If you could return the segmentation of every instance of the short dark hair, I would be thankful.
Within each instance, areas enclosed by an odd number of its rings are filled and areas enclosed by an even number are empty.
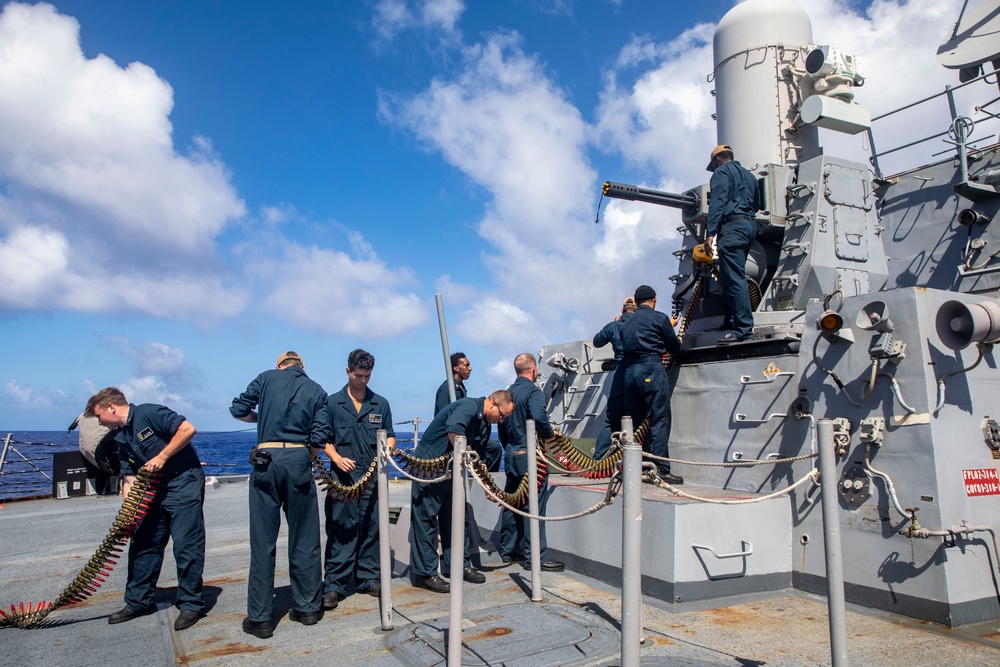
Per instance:
[[[112,404],[124,406],[129,404],[122,391],[116,387],[108,387],[99,391],[88,400],[84,414],[87,417],[95,417],[94,409],[98,407],[106,407]]]
[[[450,355],[451,368],[453,368],[458,365],[459,361],[464,358],[468,358],[464,352],[455,352]]]
[[[367,351],[359,348],[354,350],[349,354],[348,361],[348,370],[372,370],[375,363],[374,357]]]

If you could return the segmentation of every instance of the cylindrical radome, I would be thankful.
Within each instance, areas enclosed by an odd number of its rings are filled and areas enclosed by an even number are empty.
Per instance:
[[[804,64],[799,56],[799,48],[812,43],[811,23],[805,11],[794,0],[748,0],[732,8],[719,22],[714,37],[714,78],[716,99],[718,143],[732,146],[736,157],[747,169],[770,163],[794,165],[819,154],[817,127],[805,125],[796,132],[791,131],[797,115],[798,96],[797,77],[785,79],[781,71],[790,63],[802,70]]]

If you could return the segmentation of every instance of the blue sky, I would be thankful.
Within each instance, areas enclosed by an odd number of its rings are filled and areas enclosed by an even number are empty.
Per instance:
[[[434,391],[445,375],[433,295],[443,294],[452,350],[467,351],[474,367],[469,390],[478,396],[510,383],[512,357],[546,344],[592,337],[640,282],[670,294],[679,219],[676,212],[620,202],[607,203],[598,226],[593,223],[601,181],[615,180],[680,191],[706,182],[705,155],[716,142],[710,83],[712,30],[733,2],[670,3],[659,0],[378,0],[165,2],[58,0],[50,4],[4,4],[0,16],[0,325],[5,343],[0,375],[0,431],[64,428],[96,388],[119,385],[134,402],[161,402],[183,413],[201,430],[242,429],[227,413],[232,398],[286,349],[303,354],[309,374],[331,392],[343,387],[346,356],[360,346],[378,359],[371,387],[391,400],[396,420],[431,416]],[[920,0],[865,3],[804,0],[816,40],[865,56],[868,82],[857,98],[877,111],[937,90],[955,78],[934,64],[934,51],[961,5]]]

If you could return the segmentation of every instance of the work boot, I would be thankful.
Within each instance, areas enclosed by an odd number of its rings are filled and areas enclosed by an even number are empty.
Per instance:
[[[320,613],[315,611],[313,612],[303,612],[295,609],[290,609],[288,615],[289,621],[298,622],[305,626],[316,625],[320,619]]]
[[[127,606],[122,609],[109,615],[107,620],[108,624],[116,624],[126,622],[142,616],[148,615],[156,612],[156,607],[152,606],[141,609],[134,609]]]
[[[429,577],[417,577],[414,583],[414,586],[425,588],[433,592],[442,593],[446,593],[450,592],[450,584],[437,574]]]
[[[340,601],[346,598],[343,595],[336,591],[332,591],[323,595],[322,602],[322,608],[325,610],[332,610],[337,608]]]
[[[378,581],[374,581],[364,590],[369,595],[377,598],[381,596],[381,583]]]
[[[463,569],[463,580],[468,583],[479,584],[485,583],[486,579],[485,575],[470,566]]]
[[[201,616],[201,614],[197,611],[188,610],[180,612],[174,623],[174,631],[182,631],[192,626],[197,623]]]
[[[267,639],[273,637],[273,625],[271,621],[252,621],[248,618],[244,618],[242,622],[242,628],[245,633],[251,634],[261,639]]]

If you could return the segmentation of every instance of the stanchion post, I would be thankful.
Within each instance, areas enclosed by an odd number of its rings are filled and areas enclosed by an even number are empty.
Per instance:
[[[625,416],[622,420],[623,451],[622,468],[622,492],[623,496],[622,515],[622,588],[621,667],[638,667],[640,663],[640,652],[642,625],[641,570],[642,474],[642,449],[635,441],[631,417]]]
[[[12,438],[12,434],[8,433],[5,438],[3,447],[2,454],[0,454],[0,472],[2,472],[4,466],[6,461],[7,455],[10,445]]]
[[[450,360],[450,351],[444,313],[442,296],[438,293],[435,297],[437,310],[444,363],[446,370],[446,379],[448,382],[449,401],[454,403],[457,398],[454,383],[453,369]],[[416,437],[414,446],[416,448]]]
[[[466,436],[456,436],[454,440],[452,466],[452,501],[450,582],[449,619],[447,658],[447,667],[461,667],[462,661],[463,574],[465,550],[465,478],[464,457],[466,449]]]
[[[377,432],[377,451],[378,455],[377,478],[378,520],[380,564],[380,579],[381,593],[380,597],[381,627],[382,631],[389,631],[394,629],[392,617],[392,595],[391,591],[392,569],[390,533],[388,478],[387,459],[389,455],[387,443],[387,431],[380,428]]]
[[[828,605],[832,663],[833,667],[849,667],[847,650],[846,611],[840,527],[838,485],[833,421],[828,419],[820,419],[817,423],[824,537],[827,573]]]
[[[539,505],[537,475],[536,446],[536,435],[535,420],[527,419],[526,424],[527,454],[527,467],[529,499],[529,513],[534,517],[530,519],[529,530],[532,588],[531,600],[535,602],[542,602],[541,589],[540,536],[539,520],[535,518],[539,513]]]

